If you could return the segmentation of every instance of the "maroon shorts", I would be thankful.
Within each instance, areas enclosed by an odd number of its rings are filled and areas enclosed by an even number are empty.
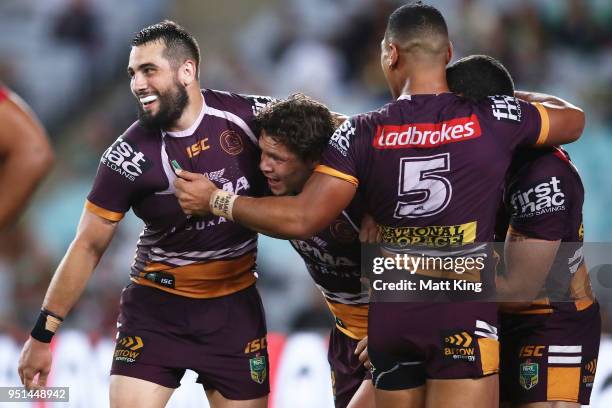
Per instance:
[[[331,369],[334,398],[336,408],[342,408],[347,407],[352,398],[364,380],[371,380],[371,373],[359,360],[359,356],[354,354],[358,341],[342,333],[335,325],[331,332],[328,353],[328,359]]]
[[[205,299],[196,299],[179,296],[156,289],[135,284],[129,284],[122,293],[118,323],[119,329],[110,375],[122,375],[146,380],[166,387],[177,388],[186,369],[194,370],[198,375],[197,382],[202,384],[204,388],[217,390],[226,398],[233,400],[244,400],[260,398],[269,394],[269,371],[264,310],[255,285],[224,297]]]
[[[497,373],[499,369],[499,343],[497,339],[497,305],[493,303],[466,302],[462,303],[426,303],[407,302],[403,303],[371,303],[369,311],[368,332],[368,347],[370,359],[374,367],[372,375],[375,388],[386,390],[398,390],[418,387],[424,384],[427,379],[454,379],[477,378]]]
[[[596,303],[581,312],[566,312],[556,311],[550,314],[529,315],[501,314],[501,350],[500,393],[502,401],[509,401],[515,403],[526,403],[552,401],[561,401],[576,402],[588,406],[596,370],[601,332],[600,306]]]

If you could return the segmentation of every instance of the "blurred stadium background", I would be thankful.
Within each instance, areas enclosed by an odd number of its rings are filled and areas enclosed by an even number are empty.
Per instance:
[[[1,0],[0,5],[0,80],[27,100],[46,125],[57,153],[57,165],[18,224],[0,236],[0,386],[17,384],[16,363],[21,344],[33,324],[51,276],[73,235],[101,154],[136,118],[136,106],[129,91],[126,67],[131,36],[142,27],[169,17],[195,34],[203,53],[201,87],[282,97],[299,90],[326,103],[336,111],[351,114],[379,107],[390,99],[379,65],[379,44],[389,12],[402,2],[387,0],[227,0],[223,2],[196,0]],[[457,58],[474,53],[487,53],[500,59],[512,72],[518,89],[541,91],[567,98],[585,109],[588,123],[583,138],[567,148],[582,175],[586,189],[585,218],[585,242],[612,242],[612,185],[606,181],[612,172],[612,53],[612,2],[608,0],[431,0],[446,15]],[[278,364],[285,374],[276,373],[274,407],[330,406],[329,381],[325,358],[325,335],[333,322],[298,257],[285,242],[265,238],[260,241],[258,285],[266,307],[269,331],[277,333],[276,343],[285,347]],[[82,298],[65,323],[58,341],[53,385],[74,384],[70,406],[107,406],[107,379],[120,291],[128,283],[128,274],[141,224],[133,215],[126,218]],[[604,341],[592,407],[612,407],[612,344]],[[179,392],[171,402],[174,406],[203,406],[203,394],[198,385]],[[608,319],[604,327],[611,332],[611,283],[601,282],[608,290],[608,298],[600,299]]]

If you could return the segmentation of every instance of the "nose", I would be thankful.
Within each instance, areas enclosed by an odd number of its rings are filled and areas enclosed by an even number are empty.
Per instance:
[[[262,173],[266,174],[272,172],[272,167],[270,163],[270,160],[266,158],[266,157],[263,153],[260,160],[260,164],[259,166]]]

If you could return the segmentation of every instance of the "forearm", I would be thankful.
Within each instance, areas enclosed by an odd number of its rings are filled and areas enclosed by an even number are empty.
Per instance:
[[[56,271],[47,290],[42,307],[62,317],[66,316],[80,297],[84,290],[101,256],[86,245],[84,245],[75,240],[71,245]]]
[[[537,92],[519,91],[515,91],[515,97],[522,100],[528,102],[545,104],[547,106],[558,108],[563,108],[581,110],[581,109],[569,102],[561,98],[551,95]]]
[[[308,220],[307,215],[301,208],[298,197],[275,197],[253,198],[244,196],[240,196],[235,200],[232,213],[234,221],[250,229],[269,236],[285,239],[305,239],[309,238],[317,232],[316,225]]]

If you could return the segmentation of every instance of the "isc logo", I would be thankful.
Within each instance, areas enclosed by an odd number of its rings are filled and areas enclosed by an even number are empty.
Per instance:
[[[150,167],[150,163],[145,157],[143,153],[136,150],[136,146],[120,138],[106,150],[102,157],[101,162],[114,171],[115,171],[132,181]]]

